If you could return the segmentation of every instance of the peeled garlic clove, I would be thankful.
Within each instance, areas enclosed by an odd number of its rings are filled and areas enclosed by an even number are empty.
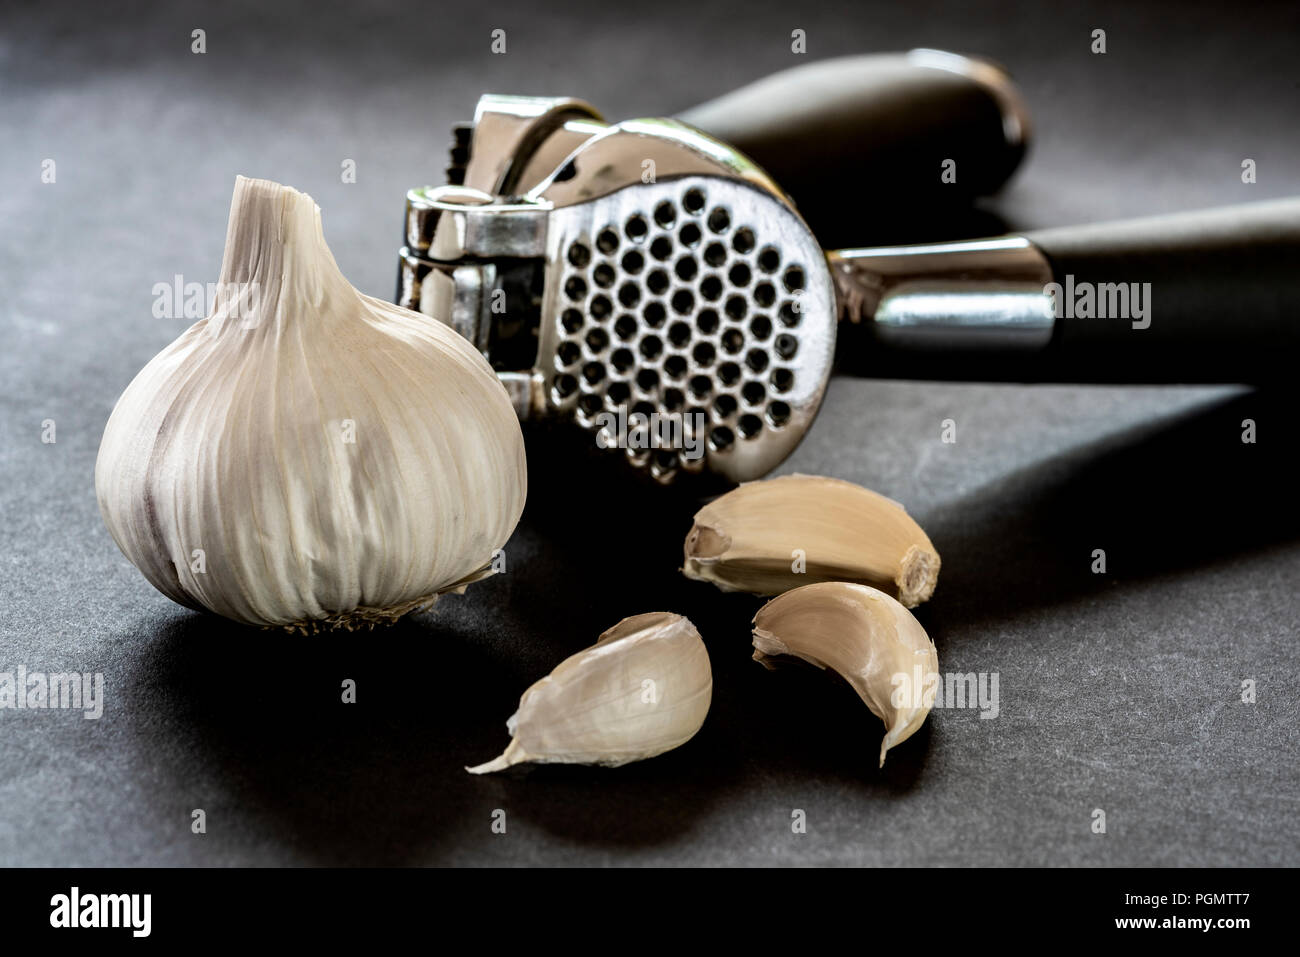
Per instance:
[[[215,309],[149,362],[125,390],[106,426],[96,466],[96,488],[103,519],[118,546],[156,588],[175,601],[249,624],[309,630],[380,623],[428,605],[440,592],[461,587],[484,573],[520,518],[527,488],[522,433],[506,392],[479,351],[442,323],[358,292],[344,279],[323,239],[319,210],[309,196],[274,183],[240,177],[236,183]]]
[[[821,668],[831,668],[847,681],[887,729],[879,752],[882,767],[888,750],[910,737],[922,724],[933,703],[938,674],[937,651],[921,625],[907,609],[885,593],[865,585],[842,582],[808,584],[771,599],[753,619],[754,659],[765,664],[767,658],[779,655],[793,655]]]
[[[519,763],[575,763],[614,767],[662,754],[685,743],[700,729],[711,703],[712,679],[708,653],[695,626],[683,616],[662,612],[630,616],[602,634],[595,645],[570,657],[524,692],[517,712],[506,722],[513,739],[499,758],[466,770],[476,774],[498,771]]]
[[[941,559],[924,532],[899,503],[855,484],[827,477],[793,475],[743,484],[700,509],[685,543],[683,572],[688,578],[712,582],[723,590],[773,595],[817,581],[846,581],[864,583],[888,592],[910,608],[930,598],[937,583]]]

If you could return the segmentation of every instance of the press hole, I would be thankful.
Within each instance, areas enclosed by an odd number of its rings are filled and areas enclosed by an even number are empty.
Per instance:
[[[711,275],[703,279],[699,286],[700,292],[703,297],[710,301],[715,301],[721,296],[723,289],[723,285],[720,279],[716,276]]]
[[[712,309],[705,309],[698,314],[696,320],[696,327],[702,333],[707,335],[714,333],[717,329],[720,322],[719,317],[716,311]]]
[[[753,292],[753,296],[757,304],[763,308],[769,308],[774,304],[776,297],[776,292],[772,284],[764,282],[756,286]]]
[[[693,396],[700,399],[707,398],[712,390],[712,383],[708,376],[698,375],[691,378],[689,382],[689,388]]]
[[[785,392],[789,391],[794,385],[794,374],[792,370],[784,368],[778,368],[772,373],[771,380],[772,384],[778,391]]]
[[[714,400],[714,411],[719,418],[725,419],[733,414],[737,411],[738,404],[735,398],[728,394],[721,394]]]
[[[749,253],[755,247],[755,236],[752,230],[747,227],[743,227],[736,232],[732,243],[733,247],[738,253],[745,254]]]
[[[631,410],[633,414],[644,416],[648,418],[655,410],[654,405],[647,401],[641,400],[634,404]]]
[[[800,267],[792,266],[785,271],[784,276],[784,284],[786,289],[792,293],[802,291],[805,287],[806,278],[804,272]]]
[[[684,194],[682,202],[686,211],[692,214],[697,214],[701,212],[706,204],[706,198],[702,190],[693,187]]]
[[[596,394],[589,393],[583,395],[580,399],[578,404],[580,409],[585,415],[589,417],[593,416],[601,410],[603,403],[601,397]]]
[[[744,336],[739,330],[732,328],[723,333],[721,340],[724,349],[729,353],[734,355],[740,352],[744,345]]]
[[[557,377],[554,384],[554,388],[557,395],[561,398],[566,398],[574,393],[577,389],[578,384],[576,379],[573,375],[565,374]]]
[[[659,377],[657,372],[652,369],[644,369],[637,373],[636,379],[638,387],[644,392],[651,392],[655,390],[659,383]]]
[[[626,314],[619,317],[614,326],[615,332],[622,340],[628,340],[634,337],[638,329],[638,324],[634,317]]]
[[[656,328],[662,325],[666,317],[666,310],[662,303],[656,302],[650,302],[643,308],[642,315],[645,321],[652,327]]]
[[[592,316],[598,320],[604,320],[612,313],[613,307],[609,298],[603,295],[598,295],[593,298],[590,304],[589,309]]]
[[[688,247],[694,247],[699,243],[702,235],[701,231],[698,226],[693,223],[686,223],[679,232],[679,239],[682,244]]]
[[[685,403],[685,398],[684,394],[680,389],[674,388],[669,388],[664,390],[662,397],[662,404],[666,411],[674,412],[680,409]]]
[[[639,274],[644,267],[645,261],[644,257],[639,251],[631,250],[622,257],[621,264],[624,271],[631,275]]]
[[[689,324],[679,321],[673,323],[670,327],[668,333],[669,341],[675,346],[679,348],[685,347],[691,338],[691,330]]]
[[[732,284],[738,287],[743,287],[748,285],[752,277],[751,271],[748,266],[743,263],[734,264],[728,274]]]
[[[624,348],[619,348],[612,353],[610,360],[617,371],[622,372],[626,372],[634,366],[635,362],[635,358],[630,349]]]
[[[607,334],[603,329],[597,328],[593,328],[588,331],[585,338],[588,347],[593,354],[598,354],[608,346],[609,338]]]
[[[710,432],[709,440],[711,447],[717,451],[723,451],[730,448],[734,443],[734,435],[732,431],[725,426],[718,426]]]
[[[684,357],[679,355],[670,355],[664,362],[664,372],[674,379],[680,379],[685,373],[688,367],[688,363]]]
[[[568,253],[568,260],[574,266],[580,269],[585,268],[590,261],[591,255],[590,250],[584,245],[580,243],[575,243],[570,246]]]
[[[716,351],[713,345],[708,342],[698,342],[693,349],[693,356],[696,362],[703,366],[711,365],[716,357]]]
[[[793,357],[797,351],[798,343],[796,337],[788,334],[780,334],[775,341],[775,350],[780,357],[787,360]]]
[[[750,332],[757,340],[764,340],[772,333],[772,323],[766,316],[756,316],[750,323]]]
[[[695,260],[688,256],[678,260],[675,267],[675,272],[680,279],[688,282],[694,279],[698,272],[698,266]]]
[[[643,216],[637,214],[632,216],[626,221],[625,230],[626,235],[634,241],[638,242],[646,236],[649,230],[648,224]]]
[[[601,263],[594,268],[593,273],[593,279],[596,284],[603,288],[609,288],[613,283],[615,279],[615,272],[612,266],[607,263]]]
[[[788,327],[794,327],[799,324],[801,315],[794,302],[790,301],[786,301],[782,305],[779,311],[779,317],[782,323]]]
[[[584,324],[584,320],[582,315],[577,309],[565,309],[561,316],[561,324],[566,332],[572,334],[578,332]]]
[[[642,355],[647,359],[652,361],[658,357],[662,352],[663,346],[662,340],[656,336],[647,336],[641,340],[639,348]]]
[[[619,238],[617,232],[611,228],[605,228],[597,237],[596,244],[598,249],[603,253],[607,255],[611,254],[619,247]]]
[[[774,427],[782,427],[788,422],[791,414],[790,406],[784,402],[780,401],[774,401],[768,406],[767,413],[767,419]]]
[[[704,258],[707,263],[714,267],[719,267],[726,261],[727,255],[726,247],[719,243],[710,243],[706,249],[704,254]]]
[[[674,451],[667,449],[659,449],[654,452],[653,457],[655,468],[661,473],[668,473],[676,470],[677,461],[677,457]]]
[[[566,282],[564,288],[565,292],[569,299],[576,301],[580,301],[585,297],[587,290],[587,286],[584,280],[579,277],[574,276],[569,278]]]
[[[738,430],[744,438],[751,439],[761,431],[762,425],[761,420],[756,416],[751,414],[741,415],[737,423]]]
[[[694,295],[688,290],[684,289],[680,289],[673,296],[671,301],[673,309],[679,314],[685,315],[691,312],[694,307]]]
[[[765,401],[766,393],[764,386],[761,382],[751,380],[745,383],[741,391],[743,397],[747,404],[752,405],[760,405]]]
[[[739,321],[746,316],[748,309],[748,305],[745,297],[738,295],[729,298],[725,305],[725,310],[728,316],[735,320]]]
[[[663,228],[669,228],[674,224],[676,217],[676,213],[675,208],[670,201],[665,200],[659,203],[654,210],[654,218],[657,224]]]
[[[628,282],[621,286],[618,295],[620,303],[625,307],[632,308],[639,302],[641,294],[639,288],[633,283]]]
[[[652,294],[660,295],[667,290],[670,284],[670,279],[668,275],[664,270],[656,269],[647,276],[646,285]]]
[[[567,367],[572,365],[580,358],[581,352],[580,346],[575,342],[571,340],[566,340],[560,344],[557,350],[557,356],[558,362],[561,367]]]
[[[708,225],[711,230],[716,233],[723,233],[729,228],[731,223],[729,213],[723,207],[717,207],[711,211],[708,220]]]
[[[761,251],[758,257],[758,265],[764,272],[771,273],[775,272],[780,266],[780,254],[776,248],[768,246]]]
[[[582,372],[583,377],[589,385],[593,385],[605,378],[605,368],[602,363],[592,362],[584,366]]]
[[[765,370],[769,363],[768,356],[765,351],[758,349],[753,349],[746,355],[746,365],[755,372],[761,372]]]
[[[630,396],[631,392],[630,387],[624,382],[612,382],[606,391],[606,395],[610,405],[617,406],[626,402]]]
[[[733,362],[726,362],[719,366],[717,370],[717,376],[722,383],[729,386],[735,384],[741,378],[741,371],[739,365]]]

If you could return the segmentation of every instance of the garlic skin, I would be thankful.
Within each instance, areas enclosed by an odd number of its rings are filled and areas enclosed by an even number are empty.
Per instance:
[[[107,423],[96,464],[95,484],[102,517],[118,547],[158,590],[183,606],[203,608],[244,624],[312,631],[392,621],[485,574],[520,519],[526,494],[525,454],[520,426],[503,386],[478,350],[440,322],[357,292],[342,275],[323,239],[319,210],[309,196],[268,181],[237,178],[215,308],[148,363],[124,391]]]
[[[932,706],[939,673],[936,648],[914,616],[896,600],[878,589],[855,583],[829,582],[806,585],[787,592],[766,603],[753,620],[754,659],[770,668],[769,657],[791,654],[823,669],[830,667],[848,682],[874,715],[887,726],[878,758],[882,767],[888,750],[910,737],[923,723]]]
[[[683,575],[691,579],[713,582],[720,590],[772,595],[818,581],[854,581],[884,590],[910,608],[930,599],[936,587],[941,561],[928,536],[898,502],[851,482],[827,477],[795,474],[743,484],[709,503],[697,513],[684,545]]]
[[[595,645],[570,657],[524,692],[517,711],[506,723],[513,739],[501,756],[467,771],[476,774],[498,771],[519,763],[573,763],[615,767],[661,754],[687,742],[701,727],[711,704],[712,678],[708,652],[695,626],[683,616],[659,612],[628,617],[602,634]]]

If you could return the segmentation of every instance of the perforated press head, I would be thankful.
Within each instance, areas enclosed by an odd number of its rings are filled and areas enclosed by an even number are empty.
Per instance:
[[[408,246],[403,255],[402,297],[406,304],[449,322],[479,345],[505,382],[522,417],[564,418],[591,432],[593,441],[664,483],[690,473],[708,473],[739,482],[759,477],[777,466],[797,445],[817,411],[830,373],[836,326],[834,291],[823,251],[788,201],[757,170],[723,146],[677,124],[644,122],[619,126],[583,145],[527,196],[510,203],[459,188],[414,191],[409,199]],[[631,177],[647,169],[640,157],[658,160],[654,183]]]

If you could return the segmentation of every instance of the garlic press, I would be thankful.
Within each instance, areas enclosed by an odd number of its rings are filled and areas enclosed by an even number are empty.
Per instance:
[[[522,419],[571,418],[662,483],[685,473],[707,473],[738,482],[766,473],[790,453],[817,410],[834,355],[835,296],[820,246],[801,212],[833,232],[846,185],[872,168],[891,172],[893,199],[929,206],[957,203],[1002,185],[1024,155],[1029,121],[1005,72],[983,61],[931,49],[909,53],[841,58],[785,71],[670,118],[608,123],[589,105],[577,99],[486,95],[480,100],[473,124],[456,127],[447,185],[408,193],[397,302],[450,323],[490,359]],[[963,170],[961,190],[939,189],[941,161],[956,154]],[[751,153],[799,189],[800,211]],[[922,168],[935,174],[908,180],[904,173]]]
[[[683,121],[657,118],[605,124],[581,101],[491,97],[481,101],[461,184],[409,192],[398,302],[448,323],[480,349],[496,369],[520,418],[571,420],[661,484],[695,473],[741,483],[770,472],[794,449],[815,417],[831,373],[841,318],[871,340],[855,350],[879,357],[926,355],[923,375],[985,380],[1008,357],[1011,378],[1083,381],[1251,380],[1295,353],[1299,301],[1300,201],[1283,201],[1182,216],[942,244],[827,251],[783,188],[747,154]],[[1111,304],[1113,315],[1078,309],[1069,297],[1086,286]]]

